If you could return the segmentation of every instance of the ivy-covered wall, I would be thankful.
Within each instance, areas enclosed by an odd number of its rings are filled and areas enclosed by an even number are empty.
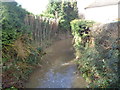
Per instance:
[[[71,22],[72,32],[72,33],[74,37],[73,41],[75,50],[76,50],[76,59],[77,59],[76,63],[78,64],[78,68],[81,73],[86,80],[89,84],[88,88],[89,87],[96,88],[107,88],[114,87],[112,88],[120,87],[118,82],[119,78],[118,67],[119,60],[120,58],[118,57],[119,55],[120,54],[118,40],[119,42],[118,33],[120,26],[119,22],[106,24],[104,25],[94,24],[89,21],[83,20],[74,20]],[[118,27],[119,24],[119,28]]]

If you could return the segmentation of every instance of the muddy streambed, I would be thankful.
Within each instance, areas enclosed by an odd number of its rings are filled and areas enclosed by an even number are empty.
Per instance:
[[[62,40],[54,43],[53,45],[46,49],[46,53],[47,53],[42,59],[40,63],[42,63],[42,68],[39,69],[39,68],[35,71],[34,72],[30,77],[30,78],[26,84],[25,87],[28,88],[83,88],[87,86],[87,83],[85,81],[80,75],[76,74],[77,69],[76,65],[73,61],[75,57],[74,55],[74,51],[72,46],[71,39],[64,39],[66,40]]]

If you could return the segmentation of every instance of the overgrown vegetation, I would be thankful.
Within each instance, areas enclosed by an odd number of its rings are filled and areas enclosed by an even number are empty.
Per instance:
[[[32,37],[31,38],[31,33],[28,28],[24,23],[24,19],[27,14],[29,14],[30,13],[20,7],[16,2],[0,2],[1,3],[0,10],[1,8],[2,18],[0,22],[2,23],[2,65],[3,63],[2,72],[2,84],[3,88],[14,86],[15,87],[23,87],[23,81],[27,80],[28,76],[32,71],[38,63],[40,58],[42,56],[41,49],[37,50],[36,48],[32,47],[31,43]],[[38,57],[39,55],[40,57]]]
[[[105,29],[100,32],[99,35],[92,31],[91,27],[93,26],[94,22],[92,21],[81,20],[77,19],[78,17],[77,3],[75,0],[68,2],[63,1],[65,0],[50,0],[47,10],[42,14],[40,15],[46,17],[53,18],[57,18],[60,20],[59,25],[59,29],[62,30],[71,30],[72,27],[72,34],[74,37],[73,41],[76,52],[76,57],[79,71],[81,72],[83,76],[89,83],[89,87],[98,88],[115,87],[119,87],[118,82],[119,77],[118,70],[118,64],[120,53],[118,45],[118,36],[117,38],[113,38],[113,32],[108,31]],[[3,88],[10,87],[23,87],[22,83],[28,79],[28,76],[37,65],[42,55],[43,55],[42,48],[35,48],[31,45],[31,41],[36,39],[31,37],[32,31],[31,33],[28,27],[30,25],[26,26],[25,27],[24,21],[25,15],[30,13],[23,9],[22,9],[20,5],[19,5],[15,2],[7,2],[3,3],[3,1],[0,7],[2,15],[2,20],[1,18],[0,23],[2,23],[2,54],[3,72],[3,76],[2,74],[3,80]],[[37,39],[45,40],[47,35],[45,32],[49,31],[50,25],[46,30],[45,26],[49,24],[49,22],[42,22],[41,27],[45,27],[44,33],[43,31],[39,32],[39,22],[40,20],[35,19],[36,27],[33,21],[30,22],[33,22],[31,27],[35,27],[35,31],[40,33],[40,35],[38,35]],[[56,26],[54,22],[53,24],[53,28]],[[42,37],[42,33],[46,34],[46,36],[44,34]],[[117,36],[116,33],[114,37]],[[36,36],[36,33],[33,34]]]
[[[74,19],[78,18],[78,12],[77,5],[77,1],[75,0],[72,1],[72,0],[68,2],[69,1],[63,0],[49,0],[49,3],[47,9],[43,15],[42,13],[42,15],[50,17],[59,18],[59,29],[61,30],[68,31],[66,30],[71,30],[70,25],[70,21],[74,20]]]
[[[71,22],[72,32],[72,33],[74,37],[74,45],[76,52],[76,57],[79,71],[80,71],[83,76],[86,80],[88,83],[89,81],[89,86],[87,87],[98,88],[114,88],[119,87],[118,82],[119,78],[118,69],[118,63],[119,59],[118,56],[120,53],[118,49],[117,41],[118,39],[117,34],[117,30],[114,28],[114,30],[109,29],[107,30],[104,28],[101,29],[103,29],[102,31],[104,32],[97,31],[101,33],[97,34],[94,34],[98,32],[96,31],[91,31],[90,27],[92,27],[93,23],[94,22],[83,20],[74,20]],[[115,24],[110,24],[112,28],[112,25],[115,26],[113,25]],[[106,24],[105,27],[107,27],[108,28]],[[116,39],[115,36],[115,34],[116,35]],[[113,32],[116,32],[116,34],[115,33]],[[97,30],[100,30],[101,28],[100,29]],[[114,31],[115,29],[116,31]]]

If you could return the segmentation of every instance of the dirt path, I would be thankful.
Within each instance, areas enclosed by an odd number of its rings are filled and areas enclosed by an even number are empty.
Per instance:
[[[76,66],[73,62],[74,58],[75,58],[74,53],[74,51],[71,43],[71,39],[67,39],[63,40],[56,42],[50,47],[46,49],[46,53],[48,53],[42,58],[41,62],[43,66],[41,66],[43,67],[37,70],[32,74],[28,83],[26,83],[26,88],[84,88],[87,84],[84,79],[75,73],[77,71]]]

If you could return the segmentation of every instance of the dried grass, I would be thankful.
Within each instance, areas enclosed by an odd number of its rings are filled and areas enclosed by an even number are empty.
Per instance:
[[[15,41],[14,46],[14,48],[17,54],[17,57],[22,59],[23,60],[28,57],[28,56],[30,52],[29,46],[24,42],[24,38],[26,37],[23,36],[19,38]]]

